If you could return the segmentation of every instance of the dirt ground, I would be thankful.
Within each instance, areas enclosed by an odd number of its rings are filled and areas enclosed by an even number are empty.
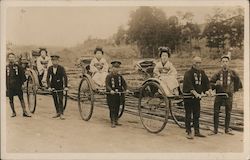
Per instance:
[[[87,122],[81,120],[76,101],[69,100],[65,113],[66,120],[54,119],[52,117],[55,113],[52,97],[46,96],[38,95],[38,103],[36,113],[30,118],[23,118],[21,109],[18,98],[15,98],[17,117],[13,118],[10,117],[11,113],[8,103],[8,99],[6,99],[7,115],[7,153],[59,153],[63,152],[72,153],[89,153],[100,152],[104,153],[123,152],[129,152],[133,153],[138,152],[149,152],[154,153],[165,152],[165,153],[174,152],[243,152],[243,132],[234,131],[235,135],[233,136],[222,134],[214,136],[208,136],[205,138],[196,138],[193,140],[186,139],[184,129],[179,128],[177,125],[168,123],[165,129],[161,132],[157,134],[151,134],[144,129],[140,121],[139,117],[125,113],[123,115],[119,122],[123,125],[111,129],[108,114],[108,108],[95,107],[93,116],[91,120]],[[206,135],[210,132],[208,131],[200,131]]]

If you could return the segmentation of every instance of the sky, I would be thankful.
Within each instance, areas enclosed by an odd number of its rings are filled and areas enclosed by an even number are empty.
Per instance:
[[[7,8],[6,23],[6,33],[7,41],[20,45],[60,46],[69,47],[81,43],[90,36],[94,38],[107,38],[116,33],[119,26],[127,26],[131,12],[138,8],[134,6],[126,7],[127,6],[119,7],[96,6],[88,7],[83,7],[14,7]],[[184,12],[191,11],[194,15],[194,22],[200,23],[204,23],[206,15],[213,11],[213,7],[159,7],[165,12],[167,16],[175,15],[178,10]]]

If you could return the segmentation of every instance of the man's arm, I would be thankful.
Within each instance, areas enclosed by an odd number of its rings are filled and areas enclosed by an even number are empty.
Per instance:
[[[212,89],[216,89],[216,85],[218,85],[217,81],[219,80],[220,73],[218,72],[216,73],[212,76],[210,80],[210,84]]]
[[[24,70],[21,66],[18,65],[19,77],[20,75],[21,83],[23,84],[26,80],[26,78]]]
[[[62,67],[62,73],[64,81],[65,88],[66,87],[68,87],[68,78],[64,67]]]
[[[238,74],[234,71],[233,70],[234,78],[234,90],[235,92],[240,91],[238,90],[243,88],[243,87],[242,83]]]
[[[124,76],[121,76],[122,80],[122,85],[124,90],[126,91],[127,89],[127,84],[124,78],[122,77]]]
[[[204,70],[203,73],[203,77],[202,75],[203,80],[202,78],[202,84],[203,92],[205,92],[209,90],[211,88],[209,79]]]
[[[112,90],[112,89],[110,85],[111,78],[109,74],[108,76],[107,74],[105,82],[106,84],[106,91],[109,92]]]
[[[191,77],[189,72],[187,72],[184,74],[183,87],[183,92],[186,93],[190,93],[192,89],[193,91],[194,89],[194,87],[192,81],[192,77]]]

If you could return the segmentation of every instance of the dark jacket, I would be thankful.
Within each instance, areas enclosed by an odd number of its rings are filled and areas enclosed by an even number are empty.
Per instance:
[[[201,93],[206,91],[210,89],[210,85],[209,80],[207,76],[203,70],[198,70],[192,67],[191,69],[186,72],[184,76],[183,87],[183,92],[186,93],[190,93],[191,90],[195,90],[197,93],[201,94]]]
[[[26,80],[26,78],[24,70],[22,67],[16,64],[8,64],[6,67],[6,82],[7,96],[12,96],[17,95],[17,92],[21,92],[22,90],[22,86],[23,84]]]
[[[63,84],[66,88],[68,84],[68,80],[64,67],[60,65],[58,65],[57,68],[57,70],[55,74],[53,72],[53,66],[51,66],[48,68],[47,79],[47,83],[48,87],[58,89],[56,90],[63,89]]]
[[[121,92],[127,89],[127,85],[123,77],[119,74],[115,75],[111,73],[108,76],[107,74],[106,81],[106,89],[109,93],[111,90]]]
[[[122,75],[119,74],[115,75],[111,73],[106,77],[106,91],[109,92],[112,90],[116,92],[122,92],[126,90],[127,90],[127,86],[126,82],[122,76]],[[116,94],[110,95],[112,94],[107,94],[107,102],[108,106],[118,106],[122,103],[121,102],[121,98],[124,98],[124,94]],[[122,100],[123,102],[125,99]]]
[[[212,89],[216,89],[216,93],[227,93],[231,94],[237,91],[242,88],[242,83],[238,75],[234,70],[230,69],[226,70],[228,71],[223,71],[222,69],[218,71],[218,72],[213,75],[210,81],[212,88]],[[215,85],[215,84],[217,80],[221,81],[222,85]]]

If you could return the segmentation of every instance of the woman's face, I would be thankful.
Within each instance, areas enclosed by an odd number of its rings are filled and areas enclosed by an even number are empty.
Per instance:
[[[97,51],[95,57],[96,55],[96,57],[99,61],[101,59],[103,55],[101,51]]]
[[[166,52],[162,52],[161,57],[161,59],[163,63],[167,62],[169,57],[168,58],[168,53]]]
[[[46,57],[46,51],[41,51],[41,55],[43,58]]]

